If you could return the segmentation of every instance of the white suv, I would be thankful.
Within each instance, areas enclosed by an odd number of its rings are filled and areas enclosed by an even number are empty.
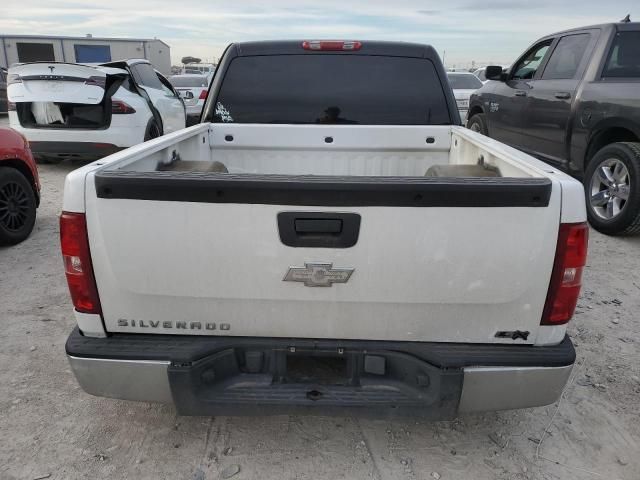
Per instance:
[[[184,128],[186,124],[186,111],[182,100],[170,83],[146,60],[129,60],[97,65],[87,65],[51,62],[44,62],[21,64],[10,68],[8,77],[9,119],[11,127],[26,136],[30,143],[34,156],[42,161],[58,161],[70,157],[90,160],[99,158],[150,139]]]

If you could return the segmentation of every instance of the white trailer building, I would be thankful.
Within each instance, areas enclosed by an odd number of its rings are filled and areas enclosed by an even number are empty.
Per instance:
[[[158,71],[166,75],[171,74],[170,46],[158,39],[99,38],[88,35],[84,37],[46,36],[19,35],[0,35],[0,67],[7,68],[17,62],[50,61],[80,63],[100,63],[124,59],[137,58],[148,59]]]

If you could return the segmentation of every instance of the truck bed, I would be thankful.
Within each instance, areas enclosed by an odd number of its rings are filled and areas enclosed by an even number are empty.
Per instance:
[[[271,126],[204,124],[132,148],[70,175],[86,175],[86,213],[92,259],[107,332],[287,337],[447,342],[514,343],[504,332],[525,332],[515,343],[559,343],[565,334],[562,326],[540,326],[562,212],[562,186],[567,177],[521,153],[456,126],[391,127],[385,126]],[[334,269],[352,271],[348,280],[319,287],[286,276],[317,273],[318,264],[324,276]],[[491,175],[425,175],[432,166],[479,166]],[[312,231],[296,231],[299,220],[312,226]],[[224,164],[224,170],[202,168],[217,162]],[[338,223],[344,231],[322,231]],[[568,189],[565,195],[579,195],[579,190]]]
[[[499,172],[498,176],[514,178],[545,178],[540,172],[512,159],[513,151],[506,153],[503,145],[492,141],[492,149],[486,149],[486,138],[481,140],[465,129],[454,126],[325,126],[206,124],[187,129],[179,140],[164,148],[145,149],[141,156],[133,153],[103,171],[150,172],[160,171],[221,173],[214,163],[223,164],[225,173],[264,175],[301,175],[411,177],[424,177],[430,167],[438,165],[477,165],[479,161]]]

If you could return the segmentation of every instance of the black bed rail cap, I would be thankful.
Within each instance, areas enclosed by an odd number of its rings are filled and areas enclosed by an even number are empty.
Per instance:
[[[299,176],[238,174],[193,172],[144,172],[105,171],[95,174],[95,184],[98,198],[106,199],[130,199],[208,203],[263,204],[280,205],[321,206],[468,207],[548,207],[552,186],[548,178],[524,178],[490,177],[479,178],[335,176],[303,175]]]

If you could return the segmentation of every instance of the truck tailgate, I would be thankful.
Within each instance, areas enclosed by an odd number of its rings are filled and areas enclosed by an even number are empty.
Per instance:
[[[92,173],[86,184],[87,219],[92,259],[107,331],[114,332],[203,335],[215,335],[458,342],[514,342],[511,338],[496,338],[497,332],[514,331],[530,332],[517,343],[535,343],[552,269],[560,218],[560,184],[554,183],[547,206],[440,206],[366,206],[317,206],[269,203],[225,203],[204,200],[108,198],[98,195]],[[345,247],[289,246],[282,242],[278,213],[293,212],[293,218],[304,220],[319,211],[339,219],[345,213],[360,215],[359,231],[354,245]]]

